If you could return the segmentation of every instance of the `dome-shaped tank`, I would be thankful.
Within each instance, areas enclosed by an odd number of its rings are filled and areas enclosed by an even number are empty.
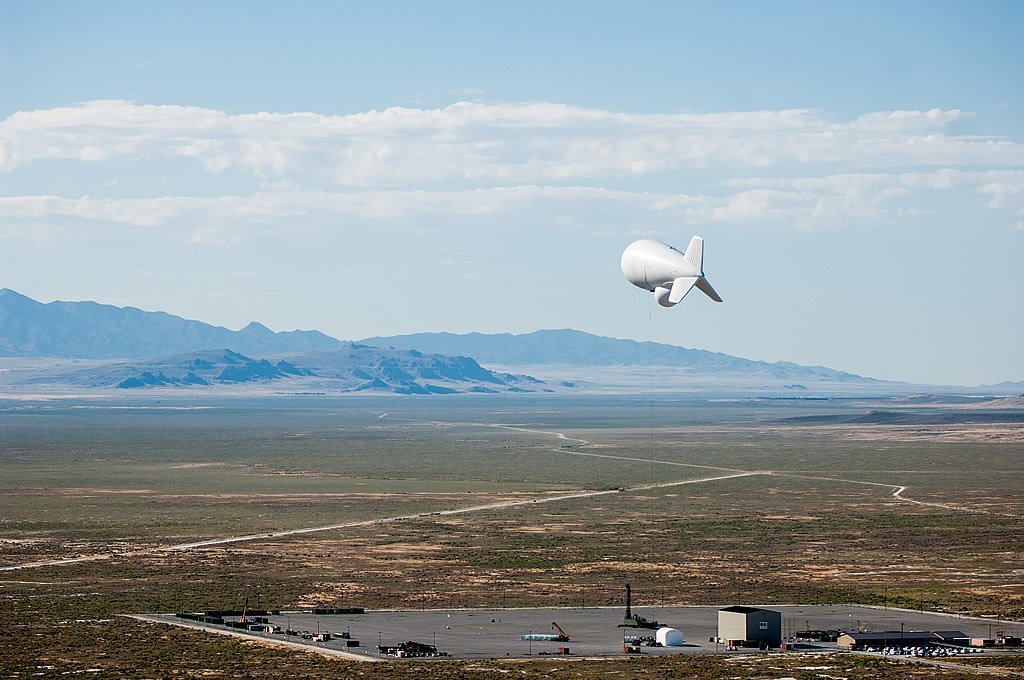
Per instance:
[[[661,627],[656,632],[656,642],[662,646],[669,647],[674,647],[683,646],[684,642],[684,638],[682,632],[678,629],[667,627]]]

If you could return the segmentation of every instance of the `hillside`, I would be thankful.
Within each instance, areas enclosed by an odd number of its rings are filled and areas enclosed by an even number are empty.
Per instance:
[[[56,301],[44,304],[9,289],[0,289],[0,356],[25,357],[60,357],[82,359],[128,358],[152,358],[227,346],[243,354],[264,354],[313,351],[340,347],[340,341],[317,331],[274,332],[254,321],[238,332],[162,312],[149,312],[130,307],[119,307],[87,301],[73,302]]]
[[[480,392],[497,383],[499,390],[532,389],[530,381],[511,374],[526,373],[545,381],[547,388],[616,391],[635,389],[640,382],[655,391],[716,393],[720,395],[765,394],[794,398],[834,395],[929,393],[1019,395],[1024,382],[975,387],[913,385],[881,380],[827,367],[753,360],[713,351],[599,336],[571,329],[543,330],[525,334],[429,333],[368,338],[357,344],[339,340],[318,331],[275,332],[255,321],[237,331],[169,314],[90,302],[39,302],[9,289],[0,289],[0,356],[8,367],[21,362],[20,368],[0,370],[0,386],[37,379],[37,384],[95,387],[125,383],[124,388],[211,386],[306,382],[327,391],[365,389],[400,392],[461,391],[471,382]],[[209,351],[218,352],[217,371],[186,366]],[[242,357],[236,365],[227,359],[231,353]],[[433,357],[413,357],[412,351]]]
[[[470,358],[425,354],[412,350],[388,350],[346,342],[337,349],[280,356],[252,357],[227,349],[202,351],[139,361],[98,361],[79,366],[66,364],[41,368],[37,365],[6,370],[0,376],[0,386],[13,391],[40,390],[49,391],[113,389],[134,391],[152,389],[228,390],[270,388],[276,392],[432,394],[528,392],[546,390],[543,382],[529,376],[491,372]]]
[[[826,381],[832,383],[876,384],[877,380],[821,366],[804,366],[789,362],[772,362],[756,361],[721,353],[657,343],[649,343],[598,336],[575,330],[542,330],[522,335],[473,333],[461,335],[446,333],[423,333],[398,336],[368,338],[360,342],[377,346],[471,356],[484,365],[517,366],[568,365],[579,367],[649,366],[669,367],[697,375],[740,376],[744,378],[797,383]],[[798,390],[801,385],[789,385]]]

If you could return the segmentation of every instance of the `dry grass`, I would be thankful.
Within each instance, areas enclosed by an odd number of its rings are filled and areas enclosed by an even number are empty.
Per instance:
[[[711,658],[589,662],[455,663],[360,666],[120,619],[122,612],[238,607],[258,590],[266,607],[342,606],[411,607],[619,604],[623,581],[630,580],[646,604],[750,602],[860,602],[1024,618],[1024,478],[1020,428],[1000,425],[780,425],[793,407],[672,410],[657,413],[658,430],[643,427],[648,405],[538,406],[536,411],[464,407],[387,409],[396,422],[379,419],[380,411],[272,404],[192,412],[134,413],[128,418],[99,413],[0,414],[4,437],[0,502],[0,563],[12,564],[52,557],[113,553],[108,559],[0,575],[0,674],[56,674],[96,668],[118,675],[394,676],[445,677],[797,677],[957,677],[956,673],[842,656],[813,660],[777,656],[730,662]],[[627,490],[602,496],[195,549],[184,553],[153,552],[155,547],[190,540],[484,504],[495,499],[534,498],[571,488],[611,489],[621,486]],[[773,473],[661,489],[629,491],[628,487],[722,475],[721,468]],[[488,427],[493,422],[570,434],[593,443],[564,450],[554,436]],[[935,505],[915,505],[892,497],[895,485],[907,486],[906,497]],[[839,408],[799,405],[799,413]]]

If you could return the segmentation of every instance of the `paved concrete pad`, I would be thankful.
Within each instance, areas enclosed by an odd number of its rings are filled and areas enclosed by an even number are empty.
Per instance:
[[[572,656],[617,656],[623,654],[623,635],[655,635],[653,630],[617,628],[623,617],[623,608],[574,608],[566,609],[431,610],[373,611],[360,615],[316,615],[306,612],[288,612],[269,617],[272,624],[301,631],[329,631],[334,634],[348,632],[361,643],[359,648],[346,648],[344,640],[337,639],[324,643],[306,643],[317,647],[354,652],[367,658],[382,658],[375,648],[380,643],[392,646],[408,640],[433,645],[455,658],[518,658],[544,656],[556,652],[559,647],[568,647]],[[768,606],[783,613],[783,636],[802,629],[899,630],[902,623],[905,630],[960,630],[973,637],[990,637],[990,631],[1003,630],[1008,634],[1022,634],[1024,624],[991,622],[932,613],[856,606]],[[674,648],[643,648],[643,655],[725,653],[724,648],[709,641],[717,632],[717,607],[637,607],[636,613],[682,631],[687,646]],[[530,642],[521,640],[521,635],[529,633],[553,633],[552,622],[557,622],[572,638],[567,642]],[[264,638],[285,639],[283,634],[253,634]],[[814,643],[820,649],[834,649],[834,644]],[[172,616],[157,617],[169,622],[181,621]]]

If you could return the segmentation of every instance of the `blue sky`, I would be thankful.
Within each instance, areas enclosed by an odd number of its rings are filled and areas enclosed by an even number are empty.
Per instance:
[[[0,284],[40,299],[86,299],[167,311],[237,329],[255,318],[278,330],[315,327],[341,338],[432,330],[498,332],[560,327],[716,350],[753,358],[825,365],[883,378],[972,385],[1023,379],[1024,146],[1023,5],[1013,2],[551,3],[86,3],[8,2],[0,8]],[[706,238],[706,272],[727,303],[695,298],[667,311],[625,282],[618,270],[619,253],[634,238],[653,237],[683,247],[694,232]]]

